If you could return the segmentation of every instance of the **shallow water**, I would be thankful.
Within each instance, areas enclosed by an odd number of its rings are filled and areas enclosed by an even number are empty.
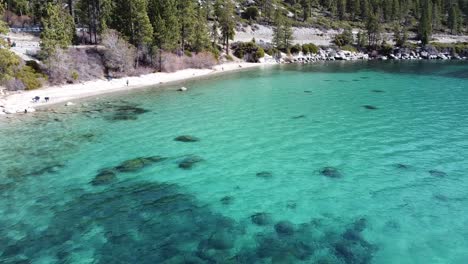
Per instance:
[[[468,63],[414,62],[404,63],[360,62],[273,67],[183,83],[190,90],[182,94],[170,88],[123,93],[85,100],[82,105],[71,108],[59,107],[56,112],[44,112],[0,123],[0,263],[468,263],[468,179],[465,175],[468,171]],[[194,136],[193,142],[174,141],[180,135]]]

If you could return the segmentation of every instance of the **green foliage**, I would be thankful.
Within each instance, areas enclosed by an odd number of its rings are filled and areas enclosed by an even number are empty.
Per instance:
[[[317,54],[319,50],[319,49],[316,45],[312,43],[307,43],[309,44],[303,44],[302,47],[302,52],[305,54]]]
[[[21,64],[21,59],[16,55],[12,52],[7,49],[3,48],[0,48],[0,82],[8,80],[14,77],[15,72],[17,71]]]
[[[337,46],[341,47],[347,45],[351,45],[354,43],[354,39],[353,34],[350,29],[345,29],[341,34],[337,34],[335,37],[334,42]]]
[[[245,18],[251,20],[256,20],[259,15],[259,11],[257,7],[255,6],[250,6],[245,10],[244,15]]]
[[[293,54],[297,54],[301,52],[302,50],[302,46],[299,44],[295,44],[297,45],[293,45],[290,50],[291,53]]]
[[[234,40],[235,30],[234,9],[234,5],[230,0],[226,1],[220,0],[216,0],[215,5],[215,14],[217,18],[221,32],[222,39],[224,44],[226,48],[226,54],[230,53],[229,52],[229,40]]]
[[[153,42],[153,27],[150,21],[147,8],[148,6],[147,0],[114,0],[114,6],[111,27],[114,28],[119,29],[119,32],[129,40],[131,44],[135,45],[137,47],[148,45]]]
[[[347,51],[353,52],[357,52],[357,49],[353,46],[349,45],[345,45],[341,47],[342,50]]]
[[[277,10],[275,14],[274,26],[273,31],[273,39],[272,41],[275,48],[283,51],[289,53],[292,45],[293,39],[293,33],[292,26],[290,22],[284,15],[281,11]]]
[[[150,0],[149,2],[148,11],[149,17],[154,29],[156,29],[154,32],[154,44],[164,50],[173,51],[177,49],[180,38],[180,34],[179,31],[180,27],[179,20],[177,14],[177,2],[174,0],[168,0],[164,1],[156,0]]]
[[[428,44],[431,38],[432,34],[432,9],[431,0],[422,0],[421,7],[422,12],[420,20],[418,32],[418,36],[421,41],[422,45],[424,45]]]
[[[62,6],[49,3],[46,9],[46,15],[42,21],[43,26],[43,30],[41,34],[41,49],[43,53],[47,56],[54,52],[55,49],[60,48],[66,48],[71,45],[75,34],[75,28],[73,19],[68,12],[60,7]]]
[[[394,40],[396,44],[396,46],[401,47],[405,46],[406,42],[407,44],[408,37],[408,33],[405,27],[399,26],[401,25],[396,24],[394,27]]]
[[[36,89],[41,87],[45,78],[44,74],[38,73],[32,68],[28,66],[24,66],[15,74],[15,78],[22,82],[24,85],[26,90],[31,90]]]
[[[241,42],[233,45],[234,53],[236,57],[244,59],[248,62],[259,62],[260,58],[264,57],[265,52],[264,52],[263,48],[262,48],[253,42]]]

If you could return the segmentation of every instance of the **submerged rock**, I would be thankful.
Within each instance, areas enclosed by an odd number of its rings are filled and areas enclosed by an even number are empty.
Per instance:
[[[292,117],[292,119],[301,119],[307,117],[304,115],[300,115]]]
[[[431,176],[437,177],[441,178],[447,176],[447,174],[445,172],[437,170],[430,170],[429,172]]]
[[[332,167],[325,167],[321,169],[320,172],[322,175],[331,178],[342,178],[342,174],[336,168]]]
[[[117,178],[116,174],[111,170],[101,170],[103,171],[99,172],[91,182],[92,185],[95,186],[104,185],[109,184],[115,181]]]
[[[266,171],[261,171],[263,172],[258,172],[256,175],[257,177],[262,178],[272,178],[273,176],[272,172]]]
[[[289,236],[294,234],[295,230],[294,224],[289,221],[281,221],[277,223],[276,223],[274,227],[276,232],[278,235],[282,235]]]
[[[305,90],[304,93],[311,93],[313,92],[309,90]]]
[[[195,156],[190,156],[185,158],[181,161],[179,163],[178,167],[182,169],[192,169],[194,165],[200,162],[204,161],[204,159],[198,156],[197,156],[193,155]]]
[[[234,200],[234,197],[232,196],[224,196],[224,197],[220,199],[220,201],[223,205],[227,205],[231,204]]]
[[[372,91],[372,92],[377,93],[383,93],[386,91],[375,89],[373,90]]]
[[[181,135],[183,136],[179,136],[174,139],[174,141],[185,142],[198,142],[199,140],[199,138],[193,136],[185,135]]]
[[[399,163],[398,163],[394,165],[396,166],[396,167],[400,169],[409,169],[410,167],[410,166],[405,164]]]
[[[372,110],[377,110],[378,108],[374,106],[370,105],[365,105],[363,106],[365,109]]]
[[[253,223],[260,226],[263,226],[271,224],[272,220],[271,215],[267,213],[261,212],[257,213],[256,213],[250,216],[250,218],[252,222]]]
[[[116,170],[120,172],[130,172],[139,170],[154,163],[157,163],[162,161],[166,159],[166,158],[159,156],[152,156],[150,157],[141,157],[125,161],[119,165],[115,167]]]

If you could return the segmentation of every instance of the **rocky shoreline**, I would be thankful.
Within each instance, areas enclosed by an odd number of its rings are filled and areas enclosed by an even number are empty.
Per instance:
[[[326,50],[321,49],[317,54],[311,54],[305,55],[301,53],[295,55],[287,56],[285,55],[278,59],[268,56],[260,61],[263,63],[273,62],[280,63],[312,63],[322,61],[346,61],[369,60],[442,60],[468,60],[468,57],[450,54],[449,52],[437,52],[422,50],[418,50],[404,51],[398,50],[388,55],[373,54],[375,55],[362,52],[357,52],[342,50],[335,50],[330,48]]]

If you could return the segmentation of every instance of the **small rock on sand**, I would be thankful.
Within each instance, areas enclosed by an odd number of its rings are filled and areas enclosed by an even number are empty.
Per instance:
[[[67,106],[71,106],[75,105],[75,104],[71,102],[68,102],[64,105]]]

